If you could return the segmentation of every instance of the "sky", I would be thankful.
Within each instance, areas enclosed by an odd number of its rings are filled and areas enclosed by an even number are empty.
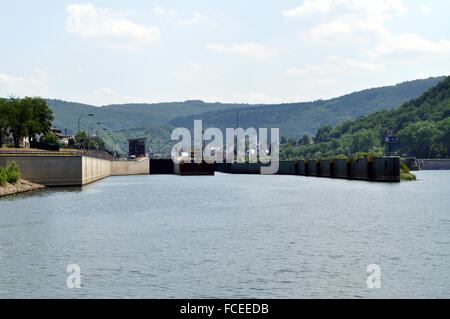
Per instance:
[[[57,0],[20,0],[10,1],[0,0],[0,96],[38,96],[85,103],[99,106],[118,103],[151,103],[199,99],[209,102],[254,103],[298,102],[331,98],[367,88],[383,86],[431,76],[450,75],[450,1],[425,0],[278,0],[168,0],[162,1],[142,0],[88,0],[84,2]]]

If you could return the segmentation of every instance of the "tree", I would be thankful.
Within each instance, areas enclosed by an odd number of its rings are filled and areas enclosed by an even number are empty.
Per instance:
[[[374,148],[379,147],[381,143],[378,131],[374,129],[363,129],[352,135],[351,150],[353,153],[362,152],[368,152]]]
[[[330,135],[330,134],[333,129],[329,124],[318,129],[315,139],[315,143],[325,142],[329,139]]]
[[[401,144],[402,151],[414,156],[425,158],[430,158],[432,155],[432,146],[433,142],[439,135],[439,131],[435,123],[431,121],[422,121],[408,124],[405,128],[398,132],[398,138]]]
[[[101,138],[97,136],[93,137],[89,137],[87,133],[83,131],[79,131],[75,136],[76,143],[75,144],[77,148],[92,149],[105,149],[105,143],[102,138]]]
[[[9,123],[11,115],[11,109],[10,105],[6,100],[2,99],[0,99],[0,147],[2,147],[9,127]]]
[[[84,131],[80,131],[75,135],[76,147],[80,149],[82,148],[85,148],[89,146],[88,143],[88,134]]]
[[[437,127],[440,132],[436,139],[436,142],[442,144],[442,145],[444,152],[445,153],[441,155],[448,156],[450,156],[450,117],[447,118],[437,123]]]
[[[305,146],[310,144],[311,142],[310,136],[305,134],[306,135],[303,135],[299,142],[301,145]]]
[[[26,97],[20,101],[27,108],[31,108],[31,116],[26,124],[26,129],[28,138],[30,142],[35,139],[36,135],[48,133],[50,131],[54,118],[52,112],[47,105],[45,100],[41,98],[34,98]]]
[[[32,109],[29,103],[22,103],[18,98],[14,97],[10,97],[9,101],[6,103],[9,103],[11,108],[11,115],[8,122],[10,130],[13,136],[14,144],[15,147],[18,148],[20,147],[20,140],[27,135],[27,131],[26,126],[32,118]]]
[[[291,138],[289,138],[287,142],[288,144],[294,146],[294,148],[297,144],[297,141],[295,139]]]
[[[40,142],[50,144],[59,144],[59,139],[53,132],[49,132],[40,137]]]
[[[25,137],[28,137],[30,142],[35,139],[37,134],[45,134],[50,130],[52,121],[54,119],[51,111],[44,100],[40,98],[32,98],[28,97],[21,99],[12,96],[7,100],[0,100],[0,138],[2,141],[6,134],[7,129],[13,136],[15,148],[20,146],[20,140]]]

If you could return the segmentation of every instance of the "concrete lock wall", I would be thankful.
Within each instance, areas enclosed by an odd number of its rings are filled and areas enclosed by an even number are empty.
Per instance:
[[[298,163],[298,175],[306,176],[305,175],[305,161],[303,160],[299,160]]]
[[[280,161],[279,164],[279,169],[278,174],[283,175],[297,175],[298,173],[298,162],[296,161]]]
[[[264,165],[260,163],[233,163],[231,166],[231,172],[235,174],[260,174],[261,172],[261,167]]]
[[[350,178],[351,174],[351,172],[349,172],[349,168],[351,167],[351,163],[350,160],[342,159],[338,159],[334,161],[334,177],[339,178],[343,178],[345,179]]]
[[[362,158],[358,159],[352,160],[352,173],[351,177],[352,179],[361,180],[368,180],[370,179],[369,172],[369,162],[367,158]]]
[[[418,168],[421,170],[449,170],[450,168],[450,159],[417,159]]]
[[[232,164],[226,163],[216,163],[215,165],[215,169],[217,172],[226,173],[231,173],[232,171]]]
[[[0,157],[0,167],[6,167],[9,162],[14,161],[18,164],[22,179],[48,186],[80,186],[88,184],[109,176],[149,174],[149,163],[148,159],[137,161],[111,161],[97,158],[81,156],[10,156],[6,157]]]
[[[64,186],[81,185],[83,179],[82,174],[83,169],[81,157],[49,156],[50,157],[40,156],[9,156],[7,157],[0,157],[0,167],[6,167],[9,162],[14,161],[18,164],[20,172],[22,178],[27,180],[33,182],[48,186]]]
[[[309,161],[308,162],[308,176],[320,176],[320,160],[319,163],[315,160],[311,160]]]
[[[178,164],[174,163],[174,173],[178,175],[189,176],[214,175],[215,175],[215,164],[210,164],[205,162],[201,163],[183,163],[183,162]]]
[[[174,174],[174,164],[172,159],[151,159],[150,162],[150,174]]]
[[[134,161],[111,161],[111,176],[135,175],[146,175],[150,174],[150,163],[148,158],[143,158],[145,159],[141,159]]]
[[[96,181],[104,178],[110,176],[111,172],[111,161],[97,158],[87,157],[82,157],[82,181],[81,185],[85,185]]]
[[[376,181],[393,182],[400,182],[400,158],[374,158],[372,166],[372,180]]]
[[[320,163],[320,176],[323,177],[333,177],[334,173],[333,171],[332,173],[331,166],[335,167],[334,166],[334,162],[333,162],[329,160],[321,160]]]

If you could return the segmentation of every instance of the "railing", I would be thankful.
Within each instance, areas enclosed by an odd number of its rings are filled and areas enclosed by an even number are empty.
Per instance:
[[[61,148],[60,151],[49,151],[34,149],[12,149],[8,148],[6,149],[0,149],[0,156],[4,157],[7,156],[21,156],[25,157],[29,156],[44,157],[51,157],[80,156],[85,156],[98,158],[108,160],[117,160],[119,156],[116,156],[112,153],[107,151],[101,150],[87,150],[73,149]]]

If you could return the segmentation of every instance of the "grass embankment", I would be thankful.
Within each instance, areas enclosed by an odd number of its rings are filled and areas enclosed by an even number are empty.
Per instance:
[[[36,190],[40,189],[45,188],[44,186],[27,181],[20,178],[19,168],[17,164],[13,161],[8,164],[7,169],[0,168],[0,197],[4,196]]]
[[[404,163],[400,162],[400,180],[403,181],[414,181],[416,180],[416,176],[414,174],[410,173],[410,170]]]

